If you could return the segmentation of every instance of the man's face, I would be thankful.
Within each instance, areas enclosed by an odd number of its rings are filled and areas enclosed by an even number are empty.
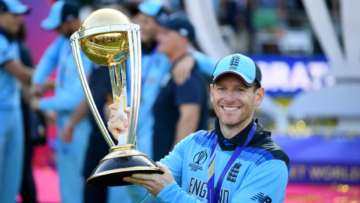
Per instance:
[[[179,43],[183,44],[185,43],[183,37],[182,37],[175,31],[168,29],[164,28],[160,28],[158,33],[157,38],[159,44],[158,46],[158,50],[163,53],[168,54],[176,50],[179,45]]]
[[[17,15],[9,13],[5,12],[7,13],[4,13],[0,14],[2,28],[10,34],[16,36],[19,31],[21,26],[23,22],[23,20],[22,15]]]
[[[219,119],[220,124],[230,127],[235,127],[240,125],[252,117],[256,109],[260,104],[264,95],[264,91],[263,88],[248,87],[244,85],[243,81],[240,77],[233,74],[225,74],[218,79],[215,84],[211,84],[210,89],[211,99],[215,113]]]
[[[139,13],[134,18],[134,22],[140,25],[141,29],[141,41],[145,43],[153,41],[156,39],[156,35],[158,31],[159,27],[159,26],[153,17],[152,17]]]

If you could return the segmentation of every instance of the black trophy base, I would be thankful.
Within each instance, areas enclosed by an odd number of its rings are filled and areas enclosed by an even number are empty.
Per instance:
[[[113,148],[110,153],[103,158],[92,174],[87,180],[88,183],[97,185],[106,186],[119,186],[130,185],[131,183],[122,180],[125,176],[130,176],[135,173],[143,173],[148,174],[155,173],[162,174],[163,172],[157,167],[155,163],[144,154],[136,150],[131,149]]]

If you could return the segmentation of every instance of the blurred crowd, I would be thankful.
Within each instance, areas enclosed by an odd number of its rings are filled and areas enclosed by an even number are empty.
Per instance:
[[[243,53],[254,54],[273,54],[296,55],[304,55],[321,54],[322,51],[316,38],[310,26],[310,23],[301,0],[211,0],[223,38],[231,49],[232,53],[238,51]],[[340,29],[339,0],[325,0],[329,9],[332,20],[339,36],[341,35]],[[191,1],[181,0],[162,0],[164,6],[172,12],[185,11],[187,6],[191,6]],[[84,5],[100,5],[113,4],[119,2],[127,4],[141,2],[141,0],[77,0]]]

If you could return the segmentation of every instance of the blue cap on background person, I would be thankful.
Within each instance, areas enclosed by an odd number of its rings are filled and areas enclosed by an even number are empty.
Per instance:
[[[253,60],[246,56],[238,53],[234,54],[233,54],[226,56],[219,60],[215,67],[212,77],[212,81],[214,82],[221,76],[225,74],[231,73],[239,76],[243,79],[244,83],[248,86],[251,86],[256,85],[261,86],[261,81],[262,75],[260,70]]]
[[[148,16],[155,17],[159,16],[164,10],[163,4],[160,1],[156,0],[146,0],[139,4],[138,8],[140,12]]]
[[[20,1],[16,0],[0,0],[0,13],[3,12],[8,12],[16,15],[20,15],[28,13],[30,11],[29,7],[21,3]]]
[[[174,13],[168,16],[162,16],[162,17],[158,19],[159,24],[163,27],[167,29],[175,31],[181,35],[182,36],[188,38],[188,40],[194,43],[195,41],[195,30],[192,24],[188,18],[184,13],[180,12],[176,13]]]
[[[79,15],[79,7],[71,3],[66,2],[62,1],[57,1],[57,2],[53,4],[50,10],[48,17],[44,20],[42,21],[41,26],[43,29],[48,30],[53,30],[57,28],[64,22],[65,22],[76,19]]]

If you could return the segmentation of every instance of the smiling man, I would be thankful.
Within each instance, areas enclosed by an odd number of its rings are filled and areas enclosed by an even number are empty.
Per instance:
[[[272,140],[269,132],[264,130],[254,117],[255,110],[261,103],[264,96],[264,90],[261,86],[261,72],[254,62],[248,57],[241,54],[232,54],[221,59],[216,65],[210,89],[211,100],[217,117],[215,130],[209,131],[198,131],[188,136],[176,146],[172,152],[161,160],[160,166],[165,174],[136,174],[130,177],[126,177],[124,180],[144,186],[151,193],[163,202],[193,202],[226,203],[231,202],[254,203],[273,203],[283,202],[285,195],[285,190],[288,180],[289,161],[287,156]],[[120,131],[125,130],[109,124],[110,129],[115,128]],[[117,123],[128,122],[119,119]],[[111,114],[117,114],[114,109]]]

